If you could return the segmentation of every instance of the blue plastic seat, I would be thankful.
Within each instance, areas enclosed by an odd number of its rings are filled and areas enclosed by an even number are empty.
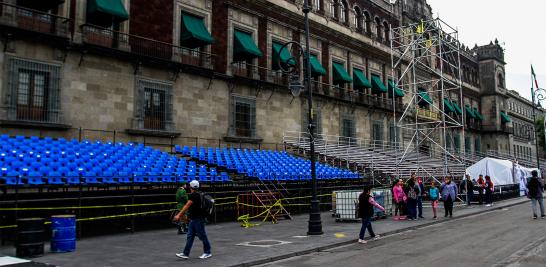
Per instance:
[[[32,171],[28,173],[26,177],[27,179],[27,183],[31,185],[40,185],[44,184],[43,177],[43,176],[40,172],[34,171]]]
[[[62,180],[63,175],[60,172],[56,171],[52,171],[47,174],[47,184],[56,185],[60,185],[64,184],[63,179]]]

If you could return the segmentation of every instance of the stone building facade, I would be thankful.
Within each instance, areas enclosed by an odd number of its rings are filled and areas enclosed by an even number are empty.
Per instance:
[[[282,143],[284,132],[304,130],[307,119],[305,96],[293,97],[287,87],[288,77],[279,69],[301,63],[298,50],[280,49],[288,41],[304,42],[302,0],[128,0],[97,1],[93,0],[39,1],[3,0],[0,4],[0,23],[3,49],[0,53],[0,119],[3,132],[73,137],[76,128],[116,131],[118,140],[138,140],[144,136],[154,140],[182,143],[190,137],[228,142],[261,143]],[[393,5],[383,0],[310,0],[312,7],[310,17],[313,88],[315,95],[314,115],[319,133],[390,142],[394,141],[392,117],[395,108],[399,111],[409,99],[408,95],[389,96],[386,89],[393,75],[400,75],[400,70],[391,70],[389,28],[432,17],[432,10],[425,0],[398,1]],[[512,129],[507,101],[513,97],[504,86],[504,52],[498,43],[472,48],[462,47],[463,100],[455,94],[448,97],[464,111],[468,107],[467,131],[463,141],[458,132],[450,133],[449,149],[461,150],[464,144],[468,152],[511,151]],[[434,105],[440,104],[439,96],[432,96]]]

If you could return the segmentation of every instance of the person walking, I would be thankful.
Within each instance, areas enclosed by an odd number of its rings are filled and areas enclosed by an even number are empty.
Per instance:
[[[211,250],[211,246],[205,230],[205,217],[206,219],[205,211],[201,207],[202,198],[200,192],[198,191],[199,187],[199,182],[195,180],[190,182],[190,195],[186,204],[175,217],[174,220],[178,221],[181,219],[187,220],[185,213],[187,210],[189,213],[189,225],[187,235],[187,239],[185,247],[182,253],[176,253],[176,256],[183,259],[189,259],[190,253],[196,234],[203,243],[204,253],[198,258],[204,259],[212,257]]]
[[[371,236],[375,241],[381,237],[375,234],[372,227],[372,220],[374,213],[374,206],[383,211],[386,211],[381,205],[376,202],[371,194],[371,188],[367,187],[359,196],[359,204],[358,209],[359,213],[359,217],[362,218],[362,225],[360,230],[358,243],[365,244],[368,242],[364,239],[366,228]]]
[[[407,197],[404,191],[403,187],[403,183],[402,179],[399,179],[397,183],[393,188],[393,192],[394,202],[396,206],[395,209],[395,213],[394,220],[406,220],[404,208],[405,210],[405,204],[407,200]]]
[[[533,214],[533,219],[537,219],[537,202],[540,207],[541,217],[543,219],[546,218],[544,206],[543,199],[544,186],[542,181],[538,177],[538,173],[535,169],[531,172],[532,176],[527,183],[527,194],[531,201],[532,208]]]
[[[413,179],[409,179],[408,181],[407,190],[407,198],[408,218],[410,220],[416,220],[417,218],[417,199],[418,187]]]
[[[176,202],[176,211],[180,211],[186,204],[188,201],[188,196],[186,188],[187,187],[187,183],[183,183],[178,189],[175,196]],[[176,223],[178,227],[178,234],[185,234],[187,231],[187,224],[182,220],[178,220],[180,221],[176,221]]]
[[[485,193],[486,205],[487,207],[491,207],[493,204],[493,198],[494,186],[489,175],[486,175],[485,178],[484,189]]]
[[[458,193],[457,190],[457,186],[452,182],[450,177],[445,177],[444,181],[445,182],[441,184],[440,188],[442,199],[444,203],[445,212],[445,216],[443,217],[448,217],[448,214],[452,219],[453,215],[453,203],[456,199]]]
[[[467,205],[467,206],[471,206],[471,202],[473,199],[473,197],[474,185],[470,178],[470,174],[466,174],[466,179],[464,179],[461,183],[459,188],[459,192],[464,193],[465,197],[465,201]]]
[[[485,182],[482,174],[480,174],[478,180],[477,179],[477,184],[479,196],[479,205],[482,205],[484,200],[484,195],[483,197],[484,192]]]
[[[437,219],[437,211],[439,196],[439,191],[434,180],[433,180],[431,184],[431,186],[429,190],[429,195],[431,203],[433,214],[433,219]]]

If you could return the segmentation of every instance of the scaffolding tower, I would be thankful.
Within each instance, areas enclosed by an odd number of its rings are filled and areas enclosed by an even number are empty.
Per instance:
[[[412,100],[404,105],[404,110],[393,110],[393,121],[395,140],[400,143],[400,148],[396,150],[396,172],[398,177],[408,174],[399,172],[399,167],[408,157],[417,162],[414,171],[418,176],[438,181],[440,177],[435,177],[433,173],[441,173],[445,176],[462,177],[465,173],[458,173],[462,168],[453,168],[457,165],[465,167],[464,153],[447,148],[448,144],[454,143],[456,147],[465,151],[464,138],[465,126],[465,116],[462,92],[460,52],[461,44],[458,39],[458,30],[438,18],[428,20],[390,29],[391,56],[393,84],[389,88],[394,103],[395,90],[401,90]],[[443,166],[426,164],[430,156],[443,158]],[[453,112],[455,101],[459,112]]]

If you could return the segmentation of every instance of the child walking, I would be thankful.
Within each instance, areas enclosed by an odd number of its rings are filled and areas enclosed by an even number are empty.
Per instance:
[[[359,196],[359,204],[358,209],[359,213],[359,217],[362,218],[362,224],[360,232],[359,237],[358,243],[365,244],[368,242],[364,240],[365,231],[367,229],[371,237],[376,240],[380,237],[374,233],[371,222],[374,214],[374,207],[376,207],[384,212],[386,210],[382,206],[378,204],[370,194],[371,188],[367,187],[363,191]]]
[[[433,215],[433,219],[437,219],[437,211],[439,196],[439,191],[434,180],[433,180],[431,184],[431,186],[429,190],[429,194],[432,206]]]

